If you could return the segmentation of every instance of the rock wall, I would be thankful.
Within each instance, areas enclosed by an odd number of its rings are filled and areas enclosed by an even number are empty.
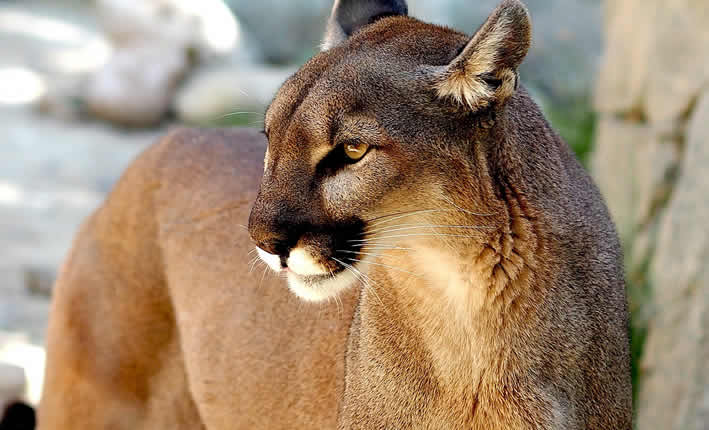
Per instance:
[[[709,423],[709,5],[706,0],[605,0],[606,48],[596,92],[596,107],[600,115],[592,168],[616,221],[625,246],[631,310],[633,314],[634,351],[641,354],[638,371],[637,429],[706,429]]]

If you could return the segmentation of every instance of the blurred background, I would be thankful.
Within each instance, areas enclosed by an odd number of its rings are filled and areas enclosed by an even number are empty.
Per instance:
[[[174,124],[261,127],[263,110],[282,81],[317,50],[332,0],[0,0],[0,403],[20,395],[35,403],[41,390],[45,329],[54,279],[79,224],[101,202],[127,164],[142,150]],[[534,22],[534,46],[521,71],[522,78],[555,127],[563,135],[602,187],[624,242],[632,323],[633,373],[639,429],[709,429],[709,122],[709,0],[527,0]],[[409,0],[411,15],[472,34],[498,0]]]

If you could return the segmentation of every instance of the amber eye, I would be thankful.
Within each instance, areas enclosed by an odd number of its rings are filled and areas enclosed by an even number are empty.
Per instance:
[[[355,161],[359,161],[367,152],[369,148],[367,144],[355,141],[351,141],[344,144],[344,150],[345,154],[350,160]]]

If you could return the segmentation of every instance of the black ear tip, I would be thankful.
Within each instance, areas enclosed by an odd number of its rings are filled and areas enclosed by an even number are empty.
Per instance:
[[[392,3],[392,8],[395,12],[396,14],[401,15],[408,15],[408,6],[405,0],[393,0]]]
[[[36,426],[36,417],[34,409],[25,403],[17,402],[7,406],[7,407],[0,419],[0,430],[33,430]]]
[[[408,8],[405,0],[335,0],[333,8],[322,48],[326,50],[342,42],[358,30],[383,18],[393,16],[408,15]]]

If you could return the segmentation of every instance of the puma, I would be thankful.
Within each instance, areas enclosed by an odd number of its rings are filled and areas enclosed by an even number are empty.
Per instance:
[[[336,0],[321,51],[284,83],[265,114],[265,136],[250,130],[176,130],[145,152],[125,173],[105,203],[83,224],[57,282],[50,323],[45,390],[38,413],[39,429],[478,429],[558,429],[631,430],[632,424],[627,311],[619,241],[600,194],[565,143],[554,132],[519,80],[517,69],[530,48],[530,17],[519,0],[504,0],[473,37],[408,17],[404,0]],[[256,253],[276,275],[248,267]]]

